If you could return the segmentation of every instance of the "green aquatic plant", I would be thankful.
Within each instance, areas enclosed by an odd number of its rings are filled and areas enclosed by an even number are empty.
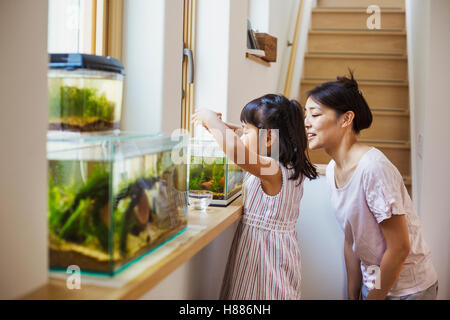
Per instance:
[[[205,174],[204,172],[200,172],[200,174],[198,175],[193,174],[190,176],[189,185],[190,190],[198,190],[202,188],[201,184],[205,181]]]
[[[49,100],[49,118],[72,117],[97,117],[100,119],[110,122],[114,121],[114,115],[115,103],[108,100],[105,94],[99,94],[98,90],[94,88],[79,88],[75,86],[62,86],[50,85]]]
[[[112,199],[113,208],[110,208],[110,171],[103,166],[97,165],[93,167],[85,183],[80,187],[75,181],[68,186],[57,184],[54,179],[52,173],[62,170],[63,166],[56,164],[55,168],[50,171],[49,182],[49,228],[52,233],[67,241],[83,244],[94,240],[98,242],[103,251],[109,252],[111,240],[110,210],[113,210],[113,223],[115,237],[119,239],[119,246],[121,254],[126,254],[126,248],[128,234],[137,227],[139,232],[145,228],[147,221],[140,222],[135,215],[134,208],[138,206],[142,196],[146,196],[144,190],[151,190],[158,178],[139,178],[132,182],[126,183]]]
[[[211,191],[216,192],[223,192],[224,182],[224,172],[223,163],[214,162],[212,166],[212,176]]]
[[[49,192],[49,210],[50,214],[49,219],[50,230],[62,239],[78,243],[86,243],[88,239],[96,238],[104,251],[108,251],[109,227],[102,221],[101,210],[107,210],[109,196],[110,172],[100,166],[95,166],[91,174],[85,184],[78,188],[76,182],[68,186],[61,186],[56,185],[50,175]]]
[[[218,193],[223,193],[224,189],[224,172],[225,158],[217,158],[212,161],[205,161],[204,159],[191,157],[191,162],[196,164],[191,164],[189,172],[189,190],[200,190],[204,189],[212,191]]]

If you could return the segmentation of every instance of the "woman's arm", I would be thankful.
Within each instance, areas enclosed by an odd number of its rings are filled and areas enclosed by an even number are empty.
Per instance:
[[[282,184],[282,175],[281,170],[277,162],[272,158],[259,155],[256,150],[250,150],[249,147],[245,146],[237,134],[226,125],[215,112],[205,109],[199,109],[192,117],[193,122],[197,124],[206,126],[217,142],[222,148],[227,157],[244,170],[261,179],[263,190],[270,195],[275,195],[280,191]]]
[[[388,293],[397,281],[401,271],[404,262],[409,254],[410,246],[407,222],[406,221],[405,215],[392,215],[392,217],[381,222],[380,227],[386,242],[386,250],[383,256],[380,267],[381,285],[380,289],[373,288],[368,294],[367,299],[385,299]]]
[[[356,256],[352,249],[352,246],[348,240],[344,240],[344,252],[345,262],[347,274],[347,284],[348,300],[359,300],[360,295],[361,291],[362,281],[362,277],[360,259]]]

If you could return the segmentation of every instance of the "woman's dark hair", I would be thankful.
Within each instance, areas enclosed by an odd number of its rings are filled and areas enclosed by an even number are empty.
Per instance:
[[[353,72],[349,69],[350,78],[344,77],[337,77],[337,81],[327,82],[319,85],[307,93],[307,96],[312,98],[316,102],[335,110],[338,117],[347,112],[348,111],[353,111],[355,115],[353,121],[353,130],[357,135],[362,130],[370,127],[372,120],[372,114],[370,109],[360,90],[359,90],[357,81],[354,79]]]
[[[308,159],[307,153],[307,139],[304,124],[303,112],[299,103],[295,100],[290,100],[281,95],[267,94],[248,103],[241,112],[240,118],[241,122],[249,123],[260,129],[279,129],[279,161],[287,168],[294,169],[294,174],[288,179],[297,180],[301,174],[311,179],[315,179],[318,175],[315,168]]]

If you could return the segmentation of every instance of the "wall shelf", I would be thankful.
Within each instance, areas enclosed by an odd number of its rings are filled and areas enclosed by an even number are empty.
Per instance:
[[[261,64],[267,67],[270,67],[270,63],[264,60],[260,57],[246,52],[246,58],[247,58],[251,60]]]

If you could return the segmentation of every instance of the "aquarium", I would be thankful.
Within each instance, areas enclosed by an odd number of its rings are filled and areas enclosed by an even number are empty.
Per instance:
[[[50,54],[48,77],[49,119],[49,130],[57,130],[83,132],[94,132],[118,129],[120,125],[123,88],[124,67],[119,60],[109,57],[81,54]]]
[[[175,141],[163,135],[142,135],[123,132],[106,136],[62,136],[49,133],[47,145],[48,161],[48,202],[49,264],[52,271],[65,271],[69,265],[78,265],[82,272],[113,275],[119,272],[153,249],[185,230],[187,225],[187,146],[181,138]]]
[[[229,204],[241,194],[242,184],[244,175],[244,171],[233,162],[229,160],[214,140],[200,140],[192,139],[189,144],[190,159],[189,168],[189,190],[207,190],[213,192],[213,196],[212,205],[225,206]]]

